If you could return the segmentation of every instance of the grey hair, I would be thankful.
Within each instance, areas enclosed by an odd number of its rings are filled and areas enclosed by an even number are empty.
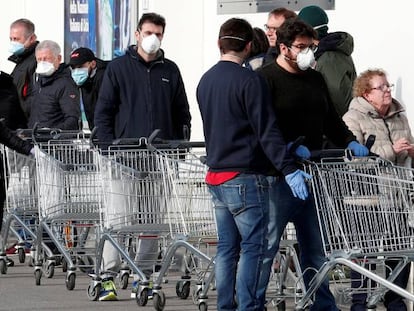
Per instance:
[[[49,40],[43,40],[45,41],[41,41],[36,47],[35,52],[45,49],[49,49],[55,57],[59,56],[61,53],[61,49],[59,45],[55,41]]]

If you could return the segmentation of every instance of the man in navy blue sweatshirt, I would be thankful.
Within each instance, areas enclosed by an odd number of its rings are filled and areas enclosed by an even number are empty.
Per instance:
[[[267,229],[269,210],[269,190],[272,184],[284,175],[294,196],[304,200],[308,195],[305,179],[310,176],[299,170],[287,151],[284,139],[278,129],[269,91],[265,82],[257,73],[241,65],[250,53],[253,30],[250,24],[243,19],[231,18],[221,26],[218,41],[221,56],[220,61],[205,73],[201,79],[197,88],[197,98],[202,118],[206,146],[208,171],[206,180],[213,199],[219,240],[215,262],[215,269],[217,292],[217,310],[263,310],[264,306],[256,292],[262,268],[262,263],[267,247]]]

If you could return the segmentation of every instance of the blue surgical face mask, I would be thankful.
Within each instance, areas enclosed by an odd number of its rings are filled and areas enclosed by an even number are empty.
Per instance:
[[[23,53],[25,49],[25,45],[17,41],[10,41],[9,50],[9,52],[15,55],[19,55]]]
[[[81,67],[83,68],[76,68],[72,70],[71,74],[72,78],[77,85],[79,86],[83,85],[88,78],[89,76],[89,72],[88,68]]]

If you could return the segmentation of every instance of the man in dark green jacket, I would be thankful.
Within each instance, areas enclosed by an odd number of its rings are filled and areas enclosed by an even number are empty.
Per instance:
[[[352,98],[352,86],[356,76],[355,66],[351,55],[353,51],[354,47],[353,37],[349,34],[345,32],[336,32],[328,33],[328,24],[329,20],[325,11],[317,6],[308,6],[299,11],[298,18],[299,18],[314,28],[318,37],[314,42],[317,46],[315,54],[316,65],[315,69],[322,74],[328,87],[328,90],[335,108],[341,117],[348,111],[349,104]]]

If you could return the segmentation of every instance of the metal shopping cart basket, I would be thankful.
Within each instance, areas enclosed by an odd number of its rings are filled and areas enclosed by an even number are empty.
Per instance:
[[[163,263],[157,279],[154,281],[153,294],[164,298],[161,288],[162,279],[179,251],[185,249],[187,261],[185,272],[176,285],[176,293],[179,298],[185,299],[189,296],[192,274],[196,277],[192,300],[197,303],[200,310],[207,310],[207,293],[210,287],[214,287],[214,252],[217,241],[217,232],[214,212],[211,205],[211,198],[204,180],[207,172],[207,167],[205,163],[205,146],[203,142],[176,142],[172,141],[156,146],[150,144],[149,147],[159,159],[164,177],[166,191],[170,199],[167,212],[179,221],[170,221],[172,240],[167,249],[166,254],[163,258]],[[162,309],[154,303],[154,307],[158,310]]]
[[[0,273],[4,275],[7,271],[7,259],[5,251],[10,232],[17,240],[17,244],[15,245],[20,263],[25,262],[26,255],[25,250],[33,242],[38,221],[38,211],[36,185],[35,162],[34,157],[21,154],[7,147],[2,145],[1,149],[3,161],[5,188],[6,199],[5,212],[3,219],[4,223],[0,243]]]
[[[93,262],[86,262],[81,258],[95,258],[95,244],[87,243],[88,236],[91,228],[95,228],[99,222],[101,209],[102,193],[98,169],[89,139],[77,135],[69,139],[69,133],[64,139],[52,140],[37,144],[35,151],[37,176],[39,215],[39,228],[37,234],[37,242],[35,266],[35,273],[36,285],[40,285],[41,276],[44,272],[49,277],[53,276],[57,253],[51,257],[43,251],[42,243],[45,238],[43,231],[45,231],[50,242],[62,257],[63,269],[66,274],[65,284],[67,289],[71,290],[75,287],[76,273],[76,268],[84,269],[93,266]]]
[[[278,311],[286,310],[286,301],[292,298],[297,299],[302,296],[306,291],[299,259],[299,252],[294,223],[288,223],[281,238],[279,245],[279,249],[274,259],[272,270],[266,294],[267,301],[267,305],[270,306],[276,307]]]
[[[130,269],[141,281],[141,293],[139,303],[144,306],[148,300],[148,293],[150,289],[149,274],[153,271],[153,267],[158,261],[161,240],[167,237],[171,233],[165,212],[168,201],[164,194],[164,186],[159,164],[153,154],[147,149],[145,142],[137,141],[128,145],[122,144],[113,145],[105,152],[96,151],[95,156],[99,165],[99,169],[103,192],[103,202],[101,213],[95,269],[95,273],[91,275],[92,280],[88,288],[88,296],[90,300],[97,300],[103,281],[107,274],[117,274],[123,289],[127,288]],[[108,261],[105,255],[106,250],[112,248],[116,258],[112,261],[123,260],[112,268],[118,270],[116,266],[120,266],[120,271],[105,271],[104,267]],[[142,245],[148,246],[143,249]]]
[[[304,168],[312,175],[311,186],[318,216],[319,225],[327,261],[315,275],[307,292],[296,304],[297,310],[302,310],[309,305],[315,292],[328,274],[337,264],[347,267],[376,282],[379,291],[373,291],[370,299],[376,299],[388,289],[414,302],[414,295],[396,286],[392,282],[406,264],[413,259],[412,250],[414,245],[413,208],[412,196],[414,189],[413,172],[409,169],[398,167],[387,161],[377,158],[355,158],[350,161],[342,159],[326,159],[320,163],[307,163]],[[366,258],[382,258],[397,258],[400,261],[389,278],[383,277],[356,263],[355,260]]]

